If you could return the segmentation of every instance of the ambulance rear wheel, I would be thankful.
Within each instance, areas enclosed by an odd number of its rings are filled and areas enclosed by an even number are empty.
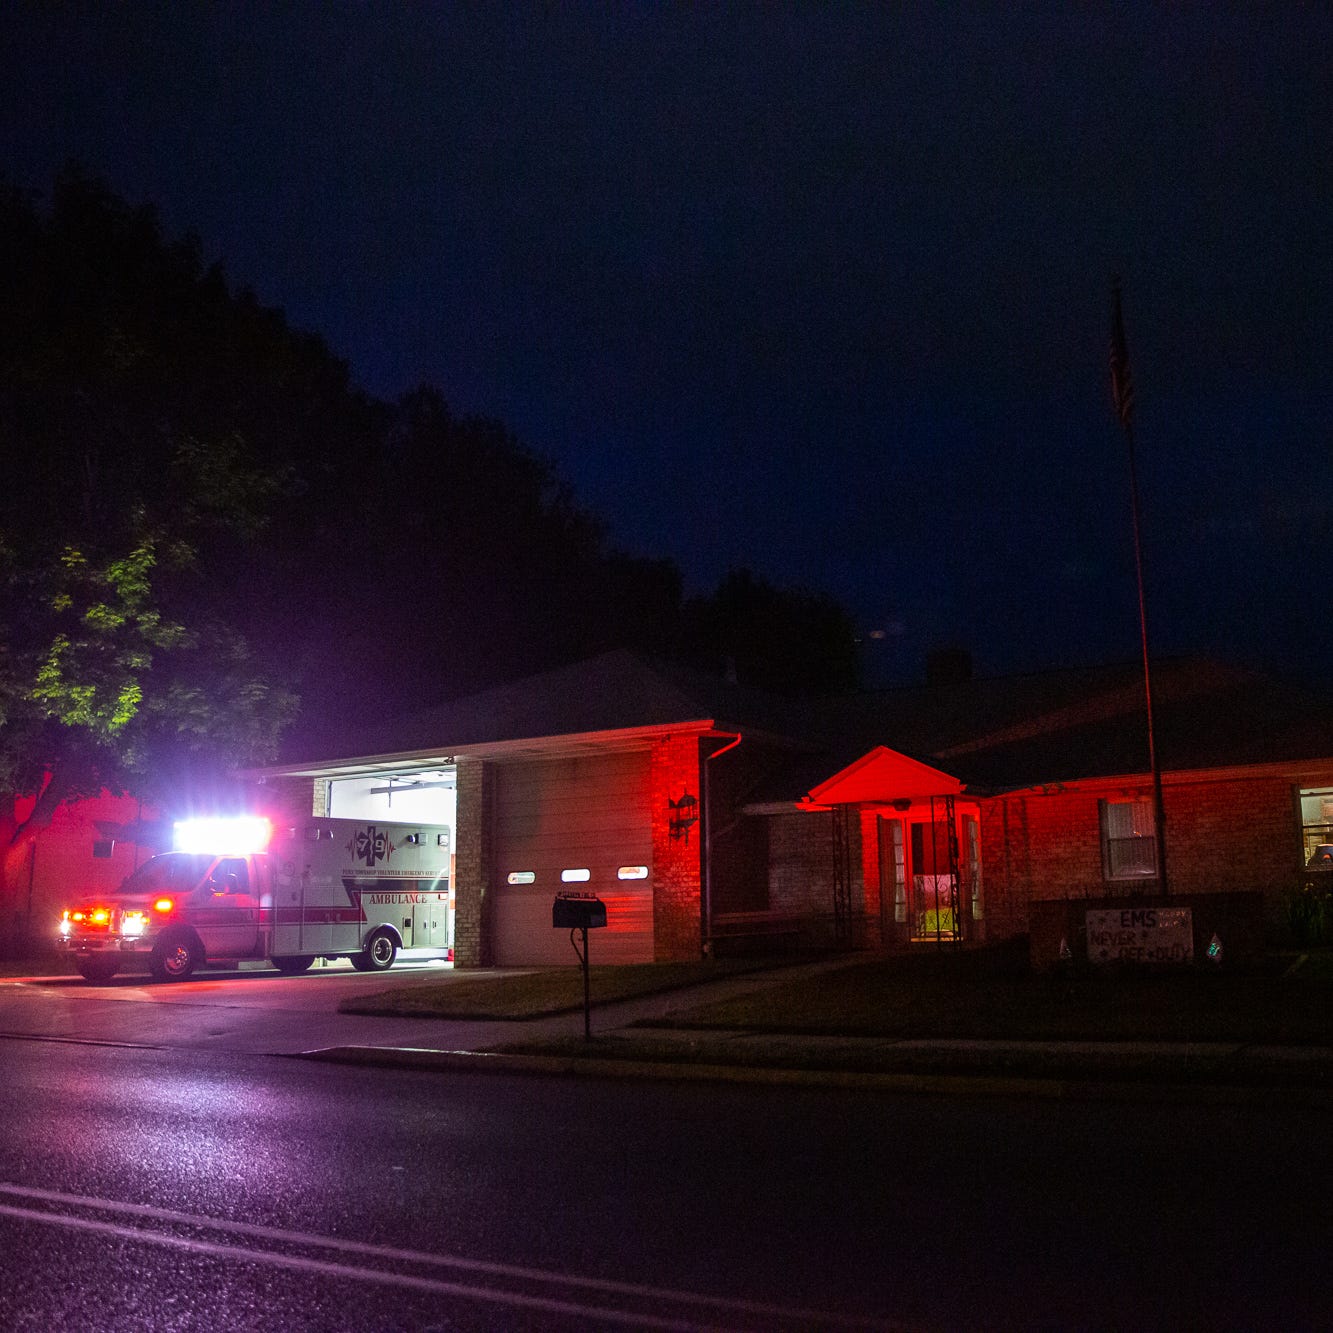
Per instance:
[[[294,975],[306,972],[314,963],[314,955],[297,955],[291,956],[272,957],[270,960],[280,973],[287,975]]]
[[[166,936],[153,950],[150,962],[152,974],[158,981],[182,981],[188,979],[202,960],[201,953],[194,939],[185,933],[173,933]]]
[[[119,969],[119,960],[115,958],[90,957],[76,959],[76,967],[85,980],[92,982],[104,983],[112,979]]]
[[[361,971],[383,971],[391,968],[396,958],[397,944],[393,936],[389,931],[381,929],[375,932],[368,941],[363,951],[352,959],[354,967]]]

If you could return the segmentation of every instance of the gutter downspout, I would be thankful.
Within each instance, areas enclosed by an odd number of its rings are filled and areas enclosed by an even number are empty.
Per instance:
[[[710,802],[709,764],[713,760],[741,744],[742,733],[719,733],[733,737],[727,744],[705,756],[702,768],[702,800],[704,824],[704,847],[702,885],[702,907],[703,955],[711,958],[713,937],[712,882],[712,820]]]

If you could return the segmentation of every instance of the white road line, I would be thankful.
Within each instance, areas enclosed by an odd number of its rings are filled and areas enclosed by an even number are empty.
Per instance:
[[[428,1253],[339,1238],[177,1212],[155,1207],[0,1182],[0,1194],[69,1207],[85,1208],[153,1221],[245,1236],[277,1244],[302,1246],[381,1260],[461,1269],[484,1275],[650,1301],[668,1301],[681,1306],[705,1307],[734,1314],[813,1323],[823,1328],[894,1330],[905,1326],[869,1317],[841,1315],[828,1311],[755,1302],[600,1278],[584,1277],[459,1256]],[[399,1275],[260,1251],[251,1251],[49,1212],[16,1208],[0,1204],[0,1213],[121,1234],[152,1241],[300,1267],[305,1266],[383,1282],[399,1281]],[[548,1306],[539,1298],[403,1275],[401,1280],[408,1285],[431,1284],[427,1289],[466,1293],[481,1299],[498,1300],[558,1310],[586,1313],[651,1327],[695,1329],[699,1324],[649,1320],[649,1316],[625,1316],[593,1306],[577,1306],[559,1300]]]
[[[0,1033],[0,1039],[89,1046],[109,1047],[119,1049],[146,1050],[165,1050],[170,1048],[139,1043],[88,1038],[39,1034],[17,1033]]]
[[[696,1323],[662,1319],[647,1314],[632,1314],[590,1305],[420,1277],[243,1247],[196,1240],[114,1223],[0,1204],[0,1215],[169,1247],[232,1261],[242,1260],[343,1279],[366,1281],[438,1295],[449,1295],[487,1302],[640,1327],[669,1330],[673,1333],[698,1333],[702,1326]]]

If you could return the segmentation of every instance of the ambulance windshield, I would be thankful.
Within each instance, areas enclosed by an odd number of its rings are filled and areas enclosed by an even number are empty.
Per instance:
[[[188,853],[168,853],[153,857],[138,868],[123,882],[121,891],[127,893],[152,895],[168,891],[178,893],[186,892],[198,885],[216,858],[210,854]]]

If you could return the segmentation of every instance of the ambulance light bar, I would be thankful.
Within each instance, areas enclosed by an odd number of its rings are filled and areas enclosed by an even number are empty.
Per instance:
[[[272,832],[270,820],[260,817],[246,816],[231,818],[199,818],[176,821],[174,828],[174,846],[176,851],[234,855],[246,855],[262,851],[268,846]]]

